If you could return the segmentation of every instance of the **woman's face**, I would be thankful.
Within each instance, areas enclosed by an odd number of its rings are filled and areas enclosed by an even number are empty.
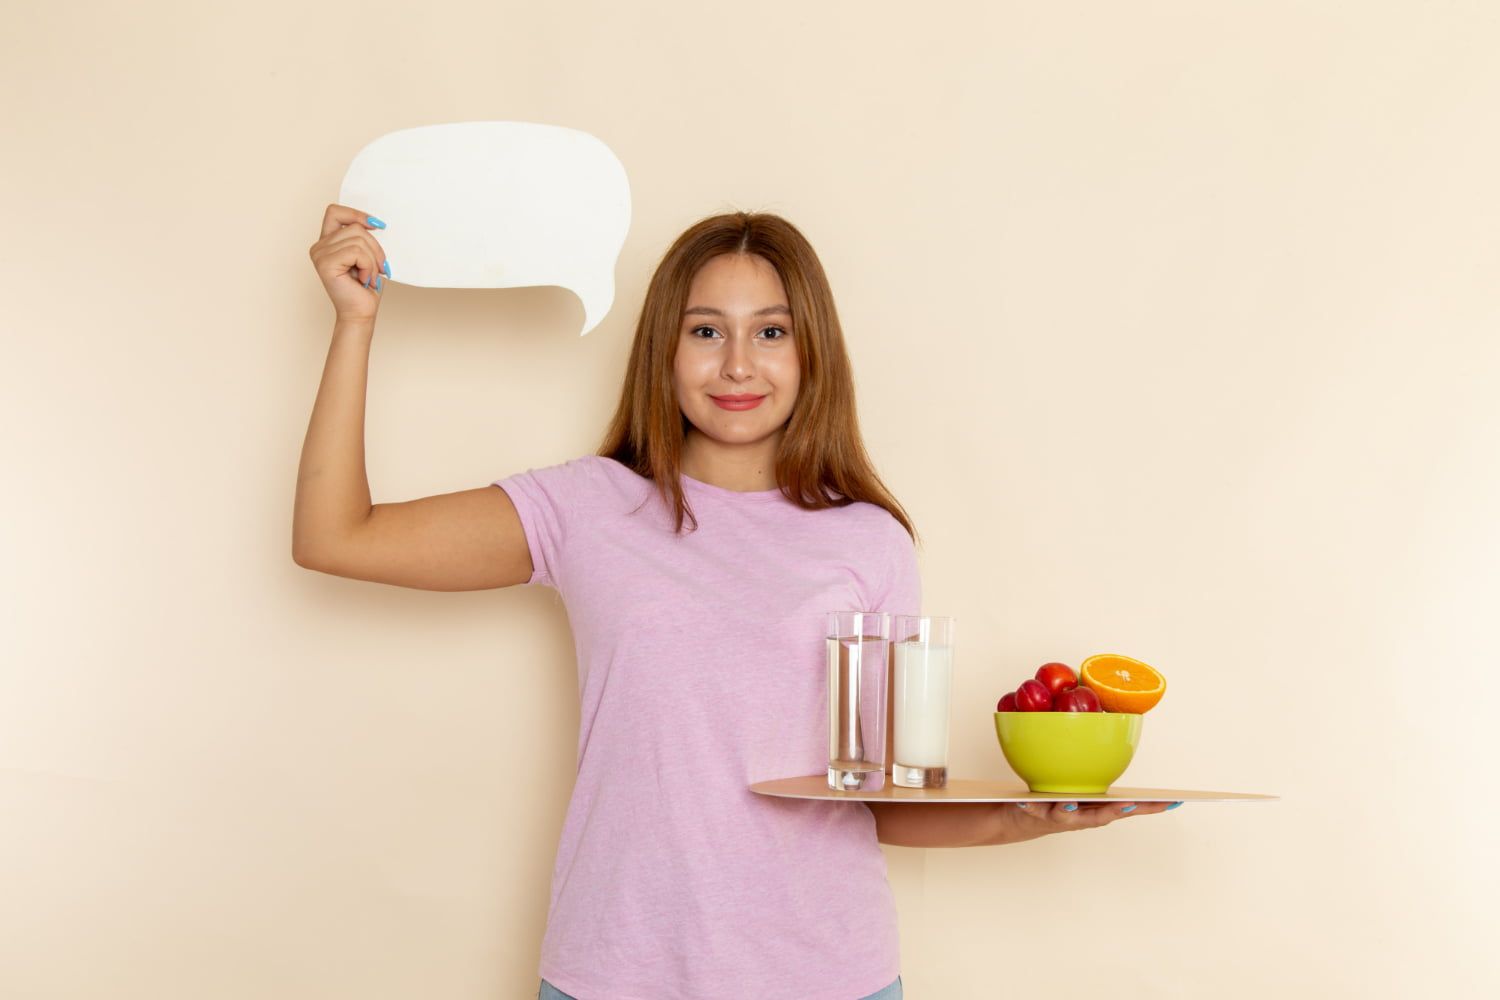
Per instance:
[[[730,444],[757,443],[778,432],[790,417],[799,387],[800,369],[789,304],[780,277],[768,260],[758,256],[735,253],[712,257],[692,279],[681,325],[674,367],[674,387],[683,413],[695,428],[711,439]],[[753,397],[750,401],[736,403],[733,397]]]

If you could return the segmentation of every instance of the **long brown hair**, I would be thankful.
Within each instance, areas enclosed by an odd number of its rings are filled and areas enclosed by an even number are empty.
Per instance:
[[[655,482],[664,502],[675,510],[676,530],[681,533],[685,518],[698,526],[680,483],[681,451],[688,425],[673,388],[674,362],[690,283],[700,268],[712,258],[727,252],[763,257],[777,270],[787,294],[801,371],[799,392],[780,440],[775,463],[775,478],[782,493],[800,508],[816,510],[863,501],[880,506],[898,520],[915,542],[917,536],[911,519],[876,474],[859,434],[851,366],[827,277],[810,243],[793,224],[774,214],[737,212],[707,217],[686,230],[668,250],[651,278],[638,322],[619,403],[598,455],[614,459]]]

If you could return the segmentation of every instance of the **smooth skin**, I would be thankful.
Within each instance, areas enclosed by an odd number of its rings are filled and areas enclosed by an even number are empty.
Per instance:
[[[333,335],[299,463],[293,520],[293,559],[299,566],[332,575],[424,590],[457,591],[503,588],[527,582],[534,571],[520,519],[506,492],[493,485],[396,503],[371,504],[364,454],[364,413],[370,351],[388,262],[367,211],[330,203],[309,256],[336,312]],[[801,377],[788,301],[775,267],[761,257],[733,254],[716,257],[702,267],[690,285],[673,375],[680,406],[691,425],[683,446],[682,473],[696,480],[738,492],[776,489],[773,458],[796,399]],[[1100,827],[1123,818],[1163,812],[1168,803],[1083,803],[1068,811],[1066,803],[986,804],[869,803],[881,842],[900,846],[961,847],[1019,842],[1054,833]],[[759,406],[743,411],[724,410],[712,398],[725,395],[765,395]]]
[[[674,364],[674,387],[680,407],[690,423],[682,451],[682,472],[691,478],[740,492],[776,489],[774,457],[786,424],[792,413],[800,383],[800,365],[793,339],[792,318],[783,285],[774,267],[764,258],[746,254],[725,254],[708,260],[691,281]],[[738,412],[722,408],[712,400],[715,395],[764,395],[758,407]]]
[[[371,504],[364,454],[364,414],[370,350],[383,289],[378,277],[386,258],[366,212],[331,203],[325,211],[319,238],[308,253],[336,311],[332,340],[301,455],[293,514],[293,559],[300,566],[333,575],[425,590],[460,591],[501,588],[527,582],[533,572],[520,518],[506,493],[493,485],[397,503]]]

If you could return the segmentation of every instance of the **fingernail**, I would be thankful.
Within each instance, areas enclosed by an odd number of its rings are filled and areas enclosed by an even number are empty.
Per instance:
[[[1183,804],[1180,800],[1169,805],[1164,811],[1169,811],[1178,807]]]
[[[368,288],[370,283],[368,279],[367,279],[363,286],[363,287]]]
[[[1077,810],[1078,807],[1076,803],[1069,803],[1064,806],[1064,811],[1072,812]]]
[[[379,219],[373,216],[367,216],[367,223],[378,228],[382,229],[386,228],[386,223]]]
[[[377,291],[381,290],[383,283],[383,278],[377,275],[376,280],[376,284],[375,286]]]
[[[391,271],[389,267],[388,260],[383,260],[382,265],[382,270],[386,276],[392,276]]]
[[[1122,814],[1127,814],[1135,810],[1138,807],[1134,804],[1124,807],[1121,811]]]
[[[1024,810],[1029,808],[1028,804],[1024,802],[1016,802],[1017,807]]]

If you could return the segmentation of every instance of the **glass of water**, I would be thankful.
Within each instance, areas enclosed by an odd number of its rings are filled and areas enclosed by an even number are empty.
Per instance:
[[[831,612],[827,614],[826,645],[829,700],[829,751],[828,784],[831,789],[849,791],[878,791],[884,787],[886,697],[891,616],[876,612]]]
[[[892,641],[894,756],[891,779],[896,786],[915,788],[945,788],[949,753],[955,620],[949,617],[898,615],[894,620]]]

